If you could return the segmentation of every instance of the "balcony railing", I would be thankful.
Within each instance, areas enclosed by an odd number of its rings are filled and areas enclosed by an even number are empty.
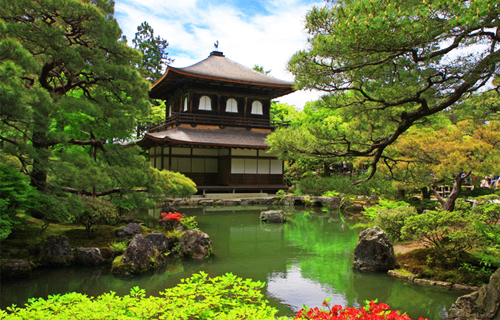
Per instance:
[[[185,113],[175,113],[164,121],[163,121],[149,125],[146,132],[157,132],[165,130],[170,127],[174,127],[181,124],[202,125],[214,125],[224,127],[238,127],[261,128],[273,129],[279,126],[288,126],[289,122],[284,122],[276,123],[267,119],[244,118],[238,117],[232,117],[212,115]]]

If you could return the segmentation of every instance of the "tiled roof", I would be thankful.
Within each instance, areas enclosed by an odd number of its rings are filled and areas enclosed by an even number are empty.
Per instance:
[[[143,139],[137,143],[140,145],[145,143],[149,140],[158,141],[168,141],[178,143],[225,146],[230,147],[242,147],[265,148],[270,147],[266,144],[265,139],[269,133],[260,131],[248,130],[245,128],[229,128],[221,129],[215,126],[213,129],[207,128],[176,127],[176,128],[164,131],[151,133],[147,133]]]
[[[216,83],[220,86],[228,83],[232,86],[259,88],[264,94],[269,95],[273,98],[288,94],[294,91],[292,82],[277,79],[271,76],[262,74],[235,62],[227,58],[220,52],[212,52],[209,57],[191,66],[183,68],[177,68],[168,66],[166,72],[158,81],[154,83],[150,90],[150,97],[157,99],[163,99],[166,92],[170,94],[179,88],[184,84],[190,84],[194,81],[209,83]]]
[[[291,82],[280,80],[253,70],[231,60],[222,55],[212,53],[209,57],[191,66],[183,68],[172,68],[178,71],[195,75],[205,76],[214,78],[241,81],[253,83],[257,83],[277,85],[293,85],[293,83]]]

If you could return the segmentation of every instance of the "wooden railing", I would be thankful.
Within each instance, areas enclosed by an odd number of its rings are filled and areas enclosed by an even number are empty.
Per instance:
[[[170,127],[178,126],[179,124],[206,125],[213,125],[225,127],[239,127],[262,128],[274,129],[275,127],[284,126],[288,126],[290,122],[282,122],[278,123],[265,119],[246,118],[236,117],[232,117],[213,115],[196,114],[188,113],[175,113],[164,121],[163,121],[149,125],[146,132],[158,132],[166,129]]]

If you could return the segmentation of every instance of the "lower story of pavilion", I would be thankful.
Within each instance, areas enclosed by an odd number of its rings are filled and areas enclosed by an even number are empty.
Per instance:
[[[215,147],[198,146],[194,145],[186,146],[163,144],[149,149],[150,166],[160,170],[168,170],[184,174],[195,182],[200,193],[209,192],[241,192],[245,191],[260,192],[276,191],[284,188],[283,173],[283,162],[274,155],[268,153],[266,149]]]

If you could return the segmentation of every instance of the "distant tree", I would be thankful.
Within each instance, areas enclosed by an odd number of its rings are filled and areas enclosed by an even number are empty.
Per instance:
[[[136,67],[144,78],[153,83],[160,79],[164,73],[166,68],[169,64],[173,63],[174,59],[168,58],[169,54],[166,50],[169,45],[167,41],[159,36],[155,37],[153,28],[145,21],[137,28],[138,32],[135,34],[135,38],[132,40],[134,47],[142,53],[142,61]],[[152,123],[156,123],[165,120],[166,115],[165,111],[166,107],[164,101],[149,99],[152,105],[151,112],[144,117],[137,119],[137,124],[136,137],[141,137]]]
[[[164,39],[159,36],[155,37],[153,28],[145,21],[137,28],[138,32],[135,34],[135,38],[132,40],[135,49],[139,50],[143,56],[142,62],[139,63],[138,68],[140,73],[148,80],[153,83],[157,81],[163,74],[167,65],[173,62],[174,60],[168,57],[167,47],[169,45],[166,39]]]
[[[456,124],[452,124],[438,128],[424,128],[416,126],[410,129],[388,148],[387,153],[389,157],[383,159],[391,176],[402,183],[420,187],[428,186],[431,191],[436,197],[445,211],[453,211],[456,200],[460,194],[462,185],[473,173],[480,176],[500,171],[500,121],[490,121],[486,123],[477,123],[465,120]],[[452,187],[450,194],[446,198],[436,191],[436,185],[447,185]]]
[[[378,162],[385,158],[385,150],[413,125],[421,123],[428,117],[447,109],[466,97],[484,87],[499,73],[500,55],[498,28],[500,24],[500,5],[497,0],[472,1],[426,0],[392,0],[382,1],[360,0],[342,0],[337,2],[329,1],[324,7],[315,7],[307,14],[306,25],[309,35],[309,47],[296,53],[289,62],[289,69],[294,75],[299,88],[321,90],[328,94],[323,97],[325,108],[337,109],[346,127],[351,127],[350,133],[343,129],[329,133],[332,146],[326,149],[316,148],[313,154],[329,157],[369,157],[371,161],[369,178],[375,174]]]

